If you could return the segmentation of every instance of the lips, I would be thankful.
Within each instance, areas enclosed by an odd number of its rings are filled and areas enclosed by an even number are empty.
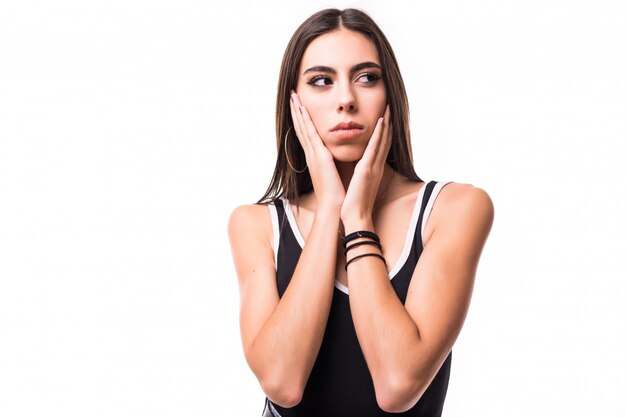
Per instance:
[[[331,131],[344,130],[359,129],[363,129],[363,125],[361,125],[355,122],[351,121],[349,122],[344,122],[340,123],[334,127],[333,127]]]

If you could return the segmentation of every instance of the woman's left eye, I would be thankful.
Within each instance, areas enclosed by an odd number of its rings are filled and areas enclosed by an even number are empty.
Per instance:
[[[378,80],[381,78],[376,75],[377,74],[371,73],[365,73],[367,74],[362,74],[358,79],[365,77],[370,77],[370,81],[366,82],[369,84],[373,84]]]

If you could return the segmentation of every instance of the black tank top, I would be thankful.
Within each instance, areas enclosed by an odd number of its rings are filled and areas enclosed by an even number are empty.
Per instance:
[[[348,287],[336,280],[329,316],[321,346],[304,391],[302,401],[292,408],[284,408],[266,399],[266,405],[283,417],[367,417],[390,416],[422,416],[435,417],[441,415],[449,381],[451,361],[451,351],[430,385],[415,406],[403,413],[388,413],[380,409],[376,401],[373,382],[357,338],[350,311]],[[437,194],[446,183],[431,181],[419,190],[402,253],[396,264],[389,272],[390,282],[404,305],[413,272],[423,248],[422,240],[423,229]],[[277,286],[279,297],[283,296],[293,274],[304,245],[303,239],[288,201],[284,199],[274,199],[269,205],[273,223]]]

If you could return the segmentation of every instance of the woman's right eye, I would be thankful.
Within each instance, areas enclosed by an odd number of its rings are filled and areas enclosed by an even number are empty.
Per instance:
[[[327,85],[329,84],[319,84],[318,81],[323,80],[331,80],[327,77],[325,76],[316,76],[309,81],[308,84],[313,86],[316,87],[323,87]]]

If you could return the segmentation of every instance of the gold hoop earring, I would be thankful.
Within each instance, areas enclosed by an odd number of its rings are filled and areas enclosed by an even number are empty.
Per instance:
[[[308,165],[305,164],[305,166],[303,169],[299,171],[294,168],[290,161],[287,150],[287,145],[288,135],[291,129],[291,127],[290,126],[284,139],[284,148],[285,154],[288,164],[293,171],[297,173],[301,173],[303,172],[307,169]]]

